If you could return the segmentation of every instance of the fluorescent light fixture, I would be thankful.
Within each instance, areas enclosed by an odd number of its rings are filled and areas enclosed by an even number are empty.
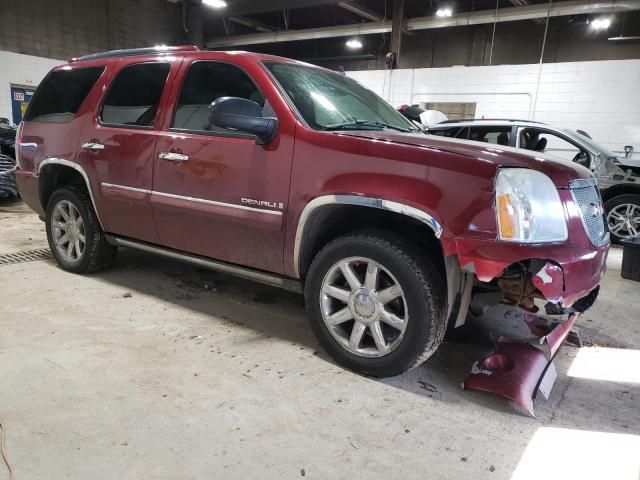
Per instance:
[[[222,0],[202,0],[202,3],[210,7],[219,9],[227,7],[227,5],[226,1]]]
[[[356,50],[357,49],[361,49],[363,46],[362,42],[359,39],[355,38],[351,38],[353,39],[349,39],[346,43],[346,46],[350,49]]]
[[[452,9],[448,7],[444,7],[446,8],[439,8],[436,12],[436,16],[439,17],[451,17],[452,15]]]
[[[592,20],[590,23],[591,28],[595,30],[605,30],[609,28],[611,24],[611,20],[608,18],[599,18]]]

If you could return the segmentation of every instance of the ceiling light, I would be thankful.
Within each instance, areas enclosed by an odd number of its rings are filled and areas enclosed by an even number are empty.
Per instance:
[[[436,12],[436,16],[441,17],[451,17],[452,15],[452,9],[447,7],[445,8],[439,8]]]
[[[224,8],[228,5],[227,4],[224,0],[202,0],[202,3],[213,8],[218,8],[216,9]]]
[[[609,28],[611,24],[611,20],[608,18],[599,18],[592,20],[590,23],[591,28],[595,30],[605,30]]]
[[[356,50],[357,49],[361,49],[363,46],[362,42],[358,39],[356,38],[352,38],[346,42],[346,46],[350,49]]]

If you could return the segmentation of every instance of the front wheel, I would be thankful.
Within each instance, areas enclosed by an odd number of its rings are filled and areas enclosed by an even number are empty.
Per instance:
[[[612,198],[605,203],[605,208],[607,221],[612,240],[618,242],[640,236],[640,194],[624,194]]]
[[[433,354],[441,342],[446,329],[444,293],[444,280],[433,263],[417,254],[416,249],[400,237],[378,232],[348,235],[334,240],[318,253],[309,270],[305,285],[305,301],[312,328],[322,346],[344,367],[372,376],[383,377],[397,375],[422,363]]]
[[[115,256],[118,247],[110,245],[106,240],[95,213],[90,198],[82,189],[71,187],[57,189],[52,195],[48,203],[46,211],[46,226],[48,242],[53,255],[59,265],[65,270],[77,273],[85,273],[97,271],[109,267]]]

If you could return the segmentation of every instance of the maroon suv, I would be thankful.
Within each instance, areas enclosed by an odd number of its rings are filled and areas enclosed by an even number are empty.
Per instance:
[[[240,52],[205,52],[191,46],[109,52],[77,58],[52,70],[38,88],[18,132],[18,185],[26,203],[44,218],[51,250],[62,269],[80,273],[100,270],[111,263],[119,245],[182,259],[273,285],[304,292],[310,322],[321,344],[343,365],[374,376],[392,376],[420,364],[436,350],[448,324],[459,326],[477,295],[535,310],[534,299],[547,299],[557,311],[584,310],[593,302],[605,265],[609,241],[596,182],[587,169],[507,147],[426,136],[380,98],[350,78],[316,66],[272,56]]]

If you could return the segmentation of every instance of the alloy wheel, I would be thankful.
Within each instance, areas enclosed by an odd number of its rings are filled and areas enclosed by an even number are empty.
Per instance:
[[[86,243],[86,234],[84,221],[77,207],[71,202],[67,200],[61,200],[54,206],[51,224],[52,237],[57,251],[64,260],[71,263],[79,261],[85,249]]]
[[[611,209],[607,216],[608,227],[611,233],[622,239],[629,239],[640,235],[640,206],[629,203],[621,204]]]
[[[405,294],[399,282],[383,265],[371,259],[362,257],[351,257],[339,261],[330,268],[323,280],[320,293],[320,304],[323,320],[331,335],[347,350],[356,355],[366,357],[381,357],[390,353],[398,347],[405,333],[409,319]]]

